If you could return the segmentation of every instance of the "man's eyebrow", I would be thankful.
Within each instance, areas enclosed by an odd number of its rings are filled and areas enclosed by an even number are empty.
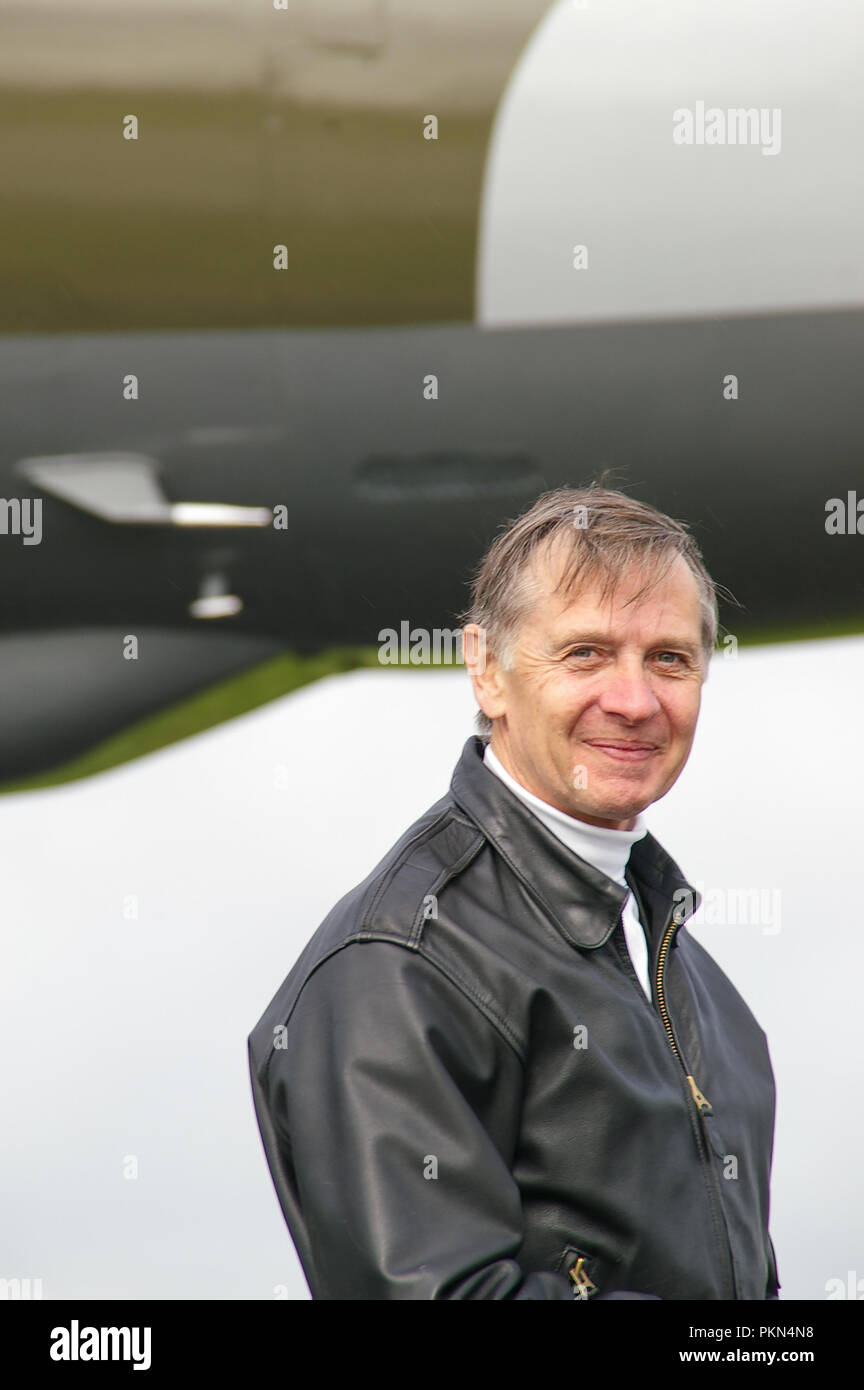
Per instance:
[[[554,645],[556,649],[573,646],[590,645],[606,646],[614,644],[608,633],[575,630],[555,640]],[[650,644],[653,650],[676,650],[685,652],[695,658],[699,657],[701,650],[700,646],[689,641],[666,636]]]

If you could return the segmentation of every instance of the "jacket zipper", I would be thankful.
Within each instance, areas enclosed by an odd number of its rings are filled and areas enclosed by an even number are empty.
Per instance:
[[[661,944],[655,981],[658,1007],[672,1048],[684,1070],[695,1103],[700,1114],[713,1112],[710,1104],[699,1088],[693,1075],[688,1072],[676,1040],[666,1005],[663,984],[663,976],[666,958],[673,936],[680,925],[673,921],[668,925]]]
[[[586,1257],[580,1256],[570,1268],[568,1274],[574,1285],[574,1298],[587,1299],[592,1293],[596,1292],[596,1286],[587,1274],[584,1268]]]
[[[667,925],[661,942],[655,979],[655,986],[658,1007],[670,1045],[685,1074],[698,1115],[697,1128],[700,1135],[704,1158],[711,1173],[711,1146],[705,1127],[704,1116],[713,1114],[713,1108],[698,1086],[694,1077],[688,1070],[676,1039],[666,1004],[663,979],[666,961],[673,937],[683,923],[676,923],[673,918]],[[733,1297],[737,1297],[737,1286],[727,1224],[721,1201],[719,1209],[723,1226],[726,1230],[727,1250]]]

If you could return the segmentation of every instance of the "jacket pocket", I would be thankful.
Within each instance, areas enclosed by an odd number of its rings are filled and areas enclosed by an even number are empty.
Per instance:
[[[618,1262],[616,1258],[604,1257],[589,1251],[583,1246],[570,1243],[564,1248],[556,1265],[556,1272],[564,1274],[570,1282],[574,1299],[584,1301],[601,1293],[608,1292],[614,1285],[611,1276]]]

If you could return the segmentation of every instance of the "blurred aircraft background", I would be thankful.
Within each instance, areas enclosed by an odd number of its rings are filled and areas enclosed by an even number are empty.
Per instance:
[[[615,470],[613,483],[691,523],[712,574],[739,600],[720,615],[743,647],[716,683],[714,733],[741,731],[719,764],[694,760],[656,819],[691,877],[784,888],[784,929],[776,936],[703,928],[773,1040],[785,1124],[777,1247],[785,1296],[824,1297],[825,1281],[860,1263],[862,1218],[850,1199],[840,1076],[855,1089],[837,963],[859,947],[847,836],[862,768],[853,729],[824,738],[860,700],[860,645],[864,611],[860,536],[826,531],[830,498],[856,508],[861,482],[864,177],[857,146],[864,100],[857,72],[864,18],[839,0],[698,8],[679,0],[556,0],[285,0],[0,0],[3,237],[0,250],[0,775],[11,898],[4,991],[16,1124],[6,1275],[44,1275],[46,1295],[270,1297],[293,1258],[240,1092],[246,1034],[327,908],[445,786],[471,721],[465,675],[341,671],[376,664],[380,629],[453,627],[472,569],[497,527],[545,489]],[[777,145],[676,145],[672,113],[699,104],[782,112]],[[339,829],[347,844],[343,882],[318,878],[314,844]],[[832,1192],[847,1192],[846,1219],[817,1234],[825,1198],[815,1176],[830,1156]],[[838,874],[846,914],[816,901],[816,863]],[[139,1183],[119,1180],[120,1154],[142,1152]],[[15,525],[40,500],[39,543]],[[751,652],[748,642],[822,638]],[[226,1207],[243,1248],[225,1245]],[[424,755],[406,759],[400,727]]]
[[[534,0],[287,0],[285,10],[254,0],[0,0],[3,240],[0,249],[0,485],[4,499],[42,499],[42,541],[0,535],[0,777],[16,782],[58,766],[201,688],[277,655],[374,645],[382,627],[451,625],[472,568],[495,528],[545,489],[615,468],[618,484],[691,522],[714,576],[739,598],[730,623],[743,637],[860,629],[864,591],[857,537],[825,534],[825,502],[860,486],[864,205],[857,54],[863,19],[845,4],[732,3],[717,11],[617,0],[592,8]],[[780,148],[674,145],[672,112],[699,102],[783,111]],[[123,659],[127,634],[139,638],[138,661]],[[723,397],[728,374],[738,377],[738,399]],[[574,247],[586,247],[588,269],[574,269]],[[287,269],[274,269],[274,247],[286,247]],[[258,524],[278,507],[284,526]]]

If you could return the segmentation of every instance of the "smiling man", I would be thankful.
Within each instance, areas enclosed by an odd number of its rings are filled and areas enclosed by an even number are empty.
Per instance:
[[[492,728],[491,751],[521,786],[555,807],[592,825],[630,831],[635,815],[668,791],[684,766],[692,744],[713,638],[704,614],[700,580],[680,553],[666,558],[667,568],[635,608],[634,602],[651,578],[635,564],[619,578],[617,593],[594,577],[572,597],[573,565],[566,571],[574,538],[558,529],[522,581],[533,597],[518,631],[518,658],[512,653],[517,636],[511,629],[494,634],[474,623],[465,628],[466,651],[501,650],[506,661],[494,658],[472,677],[478,700]],[[588,557],[576,549],[576,565],[586,569]],[[493,574],[499,567],[494,553],[486,564]],[[562,571],[570,587],[560,596]],[[712,592],[707,576],[701,582],[702,591]]]
[[[477,574],[464,632],[465,656],[479,707],[478,730],[464,748],[447,794],[410,828],[364,882],[337,904],[312,939],[248,1039],[253,1098],[270,1171],[314,1298],[326,1299],[775,1299],[777,1268],[768,1228],[775,1094],[766,1036],[729,979],[683,926],[700,897],[647,829],[642,812],[672,787],[689,757],[717,627],[716,592],[692,538],[682,524],[618,492],[595,487],[547,493],[495,540]]]

